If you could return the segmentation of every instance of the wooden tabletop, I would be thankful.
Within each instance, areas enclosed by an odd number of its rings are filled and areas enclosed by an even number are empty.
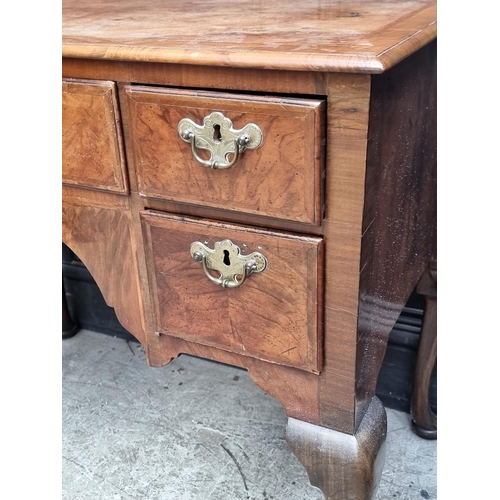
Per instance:
[[[63,0],[63,57],[140,61],[269,69],[355,72],[362,73],[380,73],[397,63],[436,37],[436,0],[220,0]]]

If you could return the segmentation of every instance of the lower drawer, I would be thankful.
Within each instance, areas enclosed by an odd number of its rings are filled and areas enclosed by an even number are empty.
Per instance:
[[[323,243],[321,238],[299,236],[176,216],[145,210],[141,215],[146,245],[149,277],[154,306],[156,331],[199,343],[318,373],[321,369],[322,346],[322,253]],[[258,252],[268,263],[264,271],[250,273],[241,285],[237,285],[246,274],[244,266],[254,252]],[[215,283],[221,276],[232,275],[233,270],[236,275],[235,281],[228,279],[224,286]],[[264,267],[262,257],[258,256],[253,259],[257,264],[257,271]]]

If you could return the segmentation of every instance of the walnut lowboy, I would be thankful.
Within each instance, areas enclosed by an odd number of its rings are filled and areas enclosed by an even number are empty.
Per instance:
[[[209,17],[218,21],[218,31],[188,3],[117,1],[63,0],[63,240],[87,266],[122,325],[143,344],[150,366],[162,366],[182,352],[246,368],[256,384],[279,400],[289,419],[286,434],[289,445],[328,500],[365,500],[374,497],[384,458],[385,412],[374,393],[390,330],[418,280],[436,254],[436,42],[436,6],[434,1],[288,2],[277,0],[249,8],[241,16],[241,2],[214,2]]]

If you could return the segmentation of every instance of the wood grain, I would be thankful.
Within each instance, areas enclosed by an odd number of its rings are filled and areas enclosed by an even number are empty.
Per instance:
[[[286,231],[295,233],[313,235],[322,235],[324,231],[323,227],[310,224],[302,223],[252,214],[237,212],[191,204],[147,198],[142,200],[144,204],[149,209],[167,212],[173,214],[207,218],[220,221],[246,225],[251,225],[258,228],[266,228]]]
[[[64,57],[62,61],[63,76],[70,78],[92,78],[122,82],[180,87],[195,89],[218,89],[281,94],[326,95],[326,84],[327,74],[323,73],[257,69],[208,66],[197,66],[185,64],[172,64],[135,61],[120,61],[92,59],[84,59]]]
[[[322,101],[307,99],[277,98],[243,95],[129,86],[125,88],[129,101],[129,124],[139,191],[143,196],[177,201],[307,223],[319,224],[321,220],[323,155],[322,140]],[[205,117],[217,110],[233,121],[234,128],[239,129],[253,122],[262,129],[263,141],[259,148],[245,151],[233,167],[222,170],[213,170],[202,166],[193,156],[190,146],[179,137],[177,126],[181,119],[188,118],[201,126]]]
[[[148,346],[149,350],[148,363],[152,366],[162,366],[184,353],[240,367],[247,369],[251,378],[261,389],[275,398],[280,402],[286,415],[290,417],[309,422],[319,425],[318,402],[318,386],[319,378],[317,374],[300,369],[264,361],[255,357],[246,356],[233,352],[185,340],[178,337],[166,335],[148,337]]]
[[[387,420],[385,410],[382,404],[378,399],[374,397],[363,420],[354,435],[348,435],[340,432],[290,418],[286,430],[286,437],[288,445],[304,466],[308,474],[311,484],[321,489],[325,496],[325,500],[373,500],[381,477],[386,451],[385,443],[387,431]]]
[[[126,194],[128,190],[126,170],[121,133],[119,112],[117,104],[116,91],[116,83],[108,81],[89,81],[63,80],[62,87],[62,179],[65,184],[112,191]]]
[[[99,287],[107,304],[114,308],[119,322],[145,346],[146,340],[143,312],[135,252],[136,241],[131,228],[129,207],[123,203],[128,199],[120,195],[67,187],[63,189],[63,198],[62,211],[63,215],[62,240],[82,261],[89,270]]]
[[[322,266],[322,241],[318,238],[291,235],[222,224],[205,220],[190,219],[145,211],[142,215],[148,253],[149,275],[152,296],[155,303],[156,331],[204,344],[234,351],[244,355],[316,372],[321,371],[322,339],[320,323],[322,288],[321,276]],[[189,252],[190,244],[198,240],[213,249],[215,242],[229,239],[247,254],[258,250],[268,259],[268,267],[263,273],[251,275],[238,289],[223,288],[214,284],[205,276],[201,264],[193,260]]]
[[[367,157],[367,171],[360,275],[359,322],[356,370],[356,419],[358,424],[375,393],[376,383],[385,352],[389,333],[428,263],[436,254],[436,186],[437,164],[436,117],[436,43],[433,42],[385,74],[373,78],[370,112],[370,127]]]
[[[327,137],[326,215],[323,224],[325,247],[325,321],[324,365],[319,388],[321,425],[352,434],[355,430],[355,371],[357,340],[359,278],[366,156],[371,80],[369,75],[352,75],[334,74],[329,76],[328,84]]]
[[[436,37],[436,0],[384,0],[337,2],[319,2],[315,0],[292,2],[285,0],[257,4],[248,0],[228,0],[211,3],[208,10],[206,4],[195,0],[182,2],[162,2],[147,0],[139,4],[132,0],[63,0],[63,57],[186,64],[212,66],[309,71],[381,73]]]

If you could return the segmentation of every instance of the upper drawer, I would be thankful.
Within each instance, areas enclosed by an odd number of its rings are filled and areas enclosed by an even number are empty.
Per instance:
[[[130,86],[126,88],[130,115],[130,132],[139,192],[143,196],[213,207],[317,225],[321,224],[322,190],[322,153],[323,101],[319,100],[255,96]],[[180,120],[187,119],[202,127],[205,118],[214,112],[221,113],[232,122],[233,129],[240,130],[249,124],[256,124],[262,132],[262,141],[259,147],[242,151],[233,167],[222,169],[205,168],[194,156],[191,145],[180,137],[178,127]],[[223,127],[208,123],[203,132],[213,147],[234,148],[234,136],[227,134]],[[211,153],[200,148],[194,148],[201,159],[209,159]],[[230,152],[227,157],[229,163],[234,157]],[[194,132],[199,136],[199,127]]]
[[[116,84],[108,81],[91,81],[63,80],[62,87],[62,152],[63,164],[62,171],[63,183],[73,185],[124,193],[128,192],[127,182],[116,94]]]

